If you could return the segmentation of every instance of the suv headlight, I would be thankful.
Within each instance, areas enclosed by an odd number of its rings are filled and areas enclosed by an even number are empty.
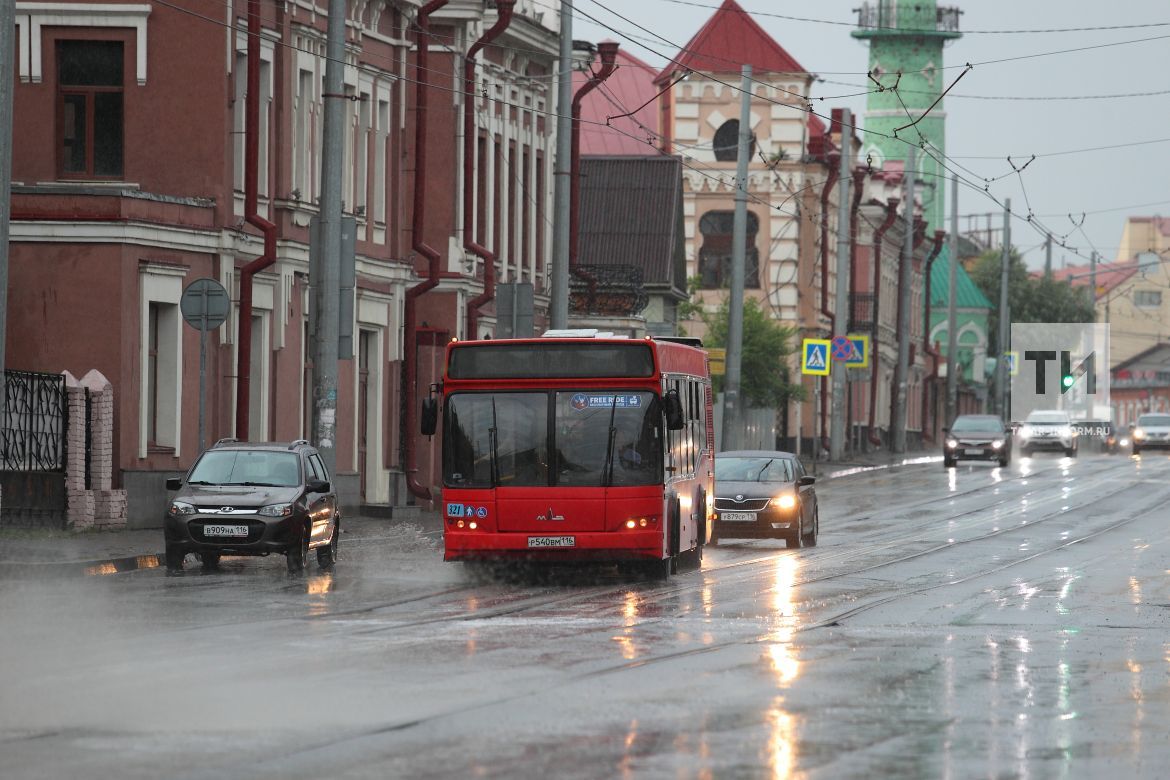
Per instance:
[[[991,442],[993,449],[998,449],[1002,448],[1005,442],[1002,439],[998,439]]]
[[[1146,437],[1146,433],[1143,429],[1139,428],[1135,428],[1133,432],[1133,438],[1136,440],[1144,439]]]
[[[953,449],[958,447],[958,441],[953,438],[948,438],[945,443],[947,448]]]
[[[1033,430],[1031,426],[1027,424],[1020,426],[1019,435],[1024,438],[1032,436]]]
[[[168,512],[173,516],[194,514],[196,510],[194,506],[188,502],[178,501],[173,501],[170,506]]]
[[[290,515],[292,513],[293,503],[281,503],[277,504],[267,505],[260,508],[257,513],[258,515],[272,517],[281,517]]]

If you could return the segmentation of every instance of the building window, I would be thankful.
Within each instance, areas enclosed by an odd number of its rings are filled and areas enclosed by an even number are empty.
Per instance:
[[[59,175],[64,178],[117,178],[123,176],[123,43],[119,41],[96,41],[62,40],[57,42],[58,74],[58,123]]]
[[[157,265],[140,266],[139,335],[138,339],[139,367],[138,457],[144,458],[153,453],[179,455],[183,417],[182,394],[183,362],[183,321],[178,308],[186,269]]]
[[[1134,305],[1138,307],[1147,308],[1160,308],[1162,303],[1162,296],[1161,291],[1153,290],[1138,290],[1134,292]]]
[[[713,144],[713,150],[717,161],[737,162],[738,151],[739,121],[734,119],[724,122],[715,133]],[[750,138],[748,155],[749,159],[754,155],[755,145],[754,135]]]
[[[729,287],[731,282],[734,211],[714,211],[704,214],[700,221],[700,230],[703,242],[699,254],[699,274],[702,289],[719,289]],[[747,213],[747,221],[745,265],[745,289],[759,289],[759,253],[755,245],[759,219],[751,212]]]

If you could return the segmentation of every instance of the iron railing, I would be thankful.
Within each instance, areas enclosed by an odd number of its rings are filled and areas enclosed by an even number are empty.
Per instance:
[[[60,374],[5,370],[4,377],[6,391],[3,413],[2,443],[0,443],[0,471],[34,471],[45,472],[64,471],[66,454],[67,410],[64,377]]]
[[[599,264],[580,264],[581,276],[571,277],[569,309],[574,313],[619,316],[633,316],[639,314],[650,301],[644,286],[643,270],[637,266],[624,264],[605,265]]]

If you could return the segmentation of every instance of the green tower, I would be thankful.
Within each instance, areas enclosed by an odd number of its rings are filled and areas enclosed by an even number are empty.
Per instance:
[[[939,8],[934,0],[876,0],[859,7],[858,29],[851,32],[855,38],[869,41],[870,51],[869,62],[870,72],[886,89],[880,92],[871,79],[864,123],[865,130],[862,160],[869,158],[874,169],[880,170],[887,161],[904,161],[908,155],[908,142],[918,145],[925,139],[926,154],[917,154],[918,189],[927,222],[928,236],[934,229],[945,229],[945,172],[940,163],[945,147],[945,117],[943,101],[930,108],[958,72],[943,71],[943,49],[946,42],[962,36],[957,27],[961,10],[951,7]],[[912,127],[905,127],[921,117],[929,108],[930,113]]]

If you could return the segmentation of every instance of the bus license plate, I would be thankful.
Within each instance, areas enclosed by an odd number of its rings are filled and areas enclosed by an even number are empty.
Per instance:
[[[541,536],[543,537],[530,536],[528,539],[528,548],[546,548],[575,547],[575,537],[571,536]]]
[[[209,537],[248,537],[248,526],[244,525],[204,525],[204,536]]]
[[[753,522],[757,519],[755,513],[745,512],[724,512],[719,515],[720,520],[731,522]]]

